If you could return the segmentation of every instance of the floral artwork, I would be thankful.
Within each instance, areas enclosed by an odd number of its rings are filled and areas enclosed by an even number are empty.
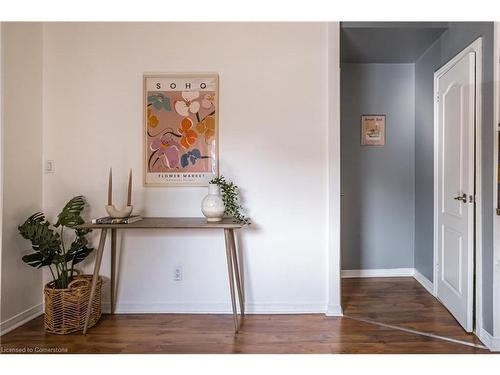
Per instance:
[[[218,163],[217,157],[218,125],[217,117],[218,75],[161,75],[144,77],[145,99],[145,185],[159,186],[186,185],[207,185],[209,181],[217,175]]]

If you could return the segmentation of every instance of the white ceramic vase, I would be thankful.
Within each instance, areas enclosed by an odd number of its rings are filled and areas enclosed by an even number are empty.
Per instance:
[[[201,210],[208,222],[217,222],[222,220],[224,213],[225,207],[221,196],[220,195],[220,189],[218,185],[212,184],[208,184],[208,195],[203,198],[201,205]]]

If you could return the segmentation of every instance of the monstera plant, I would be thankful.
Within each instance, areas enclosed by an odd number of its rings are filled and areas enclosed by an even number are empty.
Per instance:
[[[57,217],[57,222],[52,226],[43,213],[38,212],[30,216],[18,229],[22,237],[31,241],[33,253],[23,256],[22,260],[29,265],[36,268],[48,267],[52,275],[55,288],[60,289],[65,289],[75,276],[75,265],[84,260],[93,250],[89,245],[86,235],[92,230],[76,228],[77,226],[84,223],[81,214],[85,206],[85,200],[83,196],[75,196],[64,207]],[[74,240],[69,245],[70,237]]]

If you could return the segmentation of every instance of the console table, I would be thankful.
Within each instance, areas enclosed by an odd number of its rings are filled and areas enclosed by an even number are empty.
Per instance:
[[[238,333],[239,328],[235,293],[235,278],[241,315],[244,315],[244,297],[243,293],[238,260],[235,243],[234,230],[242,227],[242,225],[234,222],[230,219],[224,219],[219,222],[207,222],[205,218],[175,218],[153,217],[146,217],[139,221],[128,224],[100,224],[86,223],[79,226],[77,228],[97,229],[101,229],[99,243],[96,256],[92,281],[90,296],[83,333],[86,334],[88,326],[91,310],[91,303],[94,298],[98,278],[107,234],[109,229],[111,232],[111,312],[113,315],[115,311],[115,280],[116,238],[118,230],[149,229],[213,229],[224,230],[230,292],[235,332]]]

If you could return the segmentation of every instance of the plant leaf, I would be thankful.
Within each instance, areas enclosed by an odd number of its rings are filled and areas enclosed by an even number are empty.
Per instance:
[[[83,219],[80,215],[83,210],[85,206],[85,200],[83,196],[77,196],[70,199],[61,212],[58,216],[58,219],[54,227],[58,227],[61,225],[72,228],[84,223]]]
[[[38,252],[23,256],[22,259],[24,262],[33,267],[38,268],[48,265],[52,264],[52,258],[48,257],[44,257],[41,253]]]
[[[61,243],[59,234],[55,232],[49,227],[50,223],[46,221],[43,213],[38,212],[30,216],[22,225],[18,226],[18,229],[22,237],[31,241],[33,250],[41,253],[44,259],[48,258],[54,254],[59,252]]]
[[[85,259],[94,249],[93,248],[89,248],[85,246],[84,246],[75,251],[73,259],[73,265],[75,265],[79,263]]]
[[[88,241],[84,236],[86,235],[84,234],[77,237],[72,244],[66,255],[66,262],[73,261],[72,265],[78,264],[86,258],[94,249],[87,247]]]

